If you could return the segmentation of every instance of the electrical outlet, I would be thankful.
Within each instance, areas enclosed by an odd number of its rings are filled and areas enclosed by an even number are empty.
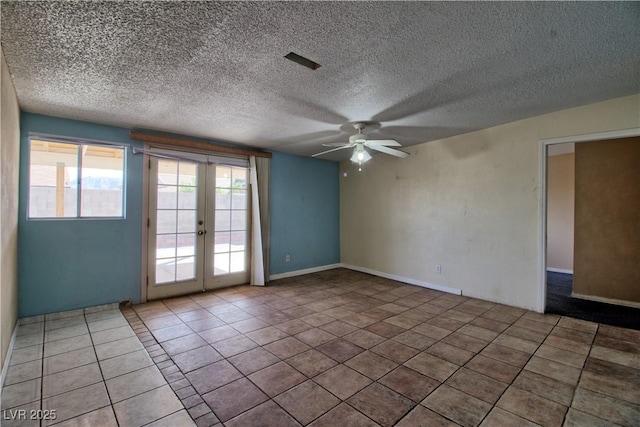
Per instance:
[[[287,263],[291,261],[291,257],[288,253],[286,256],[285,254],[285,262],[287,262]]]
[[[437,264],[435,269],[436,273],[440,274],[441,272],[441,265],[439,264]]]

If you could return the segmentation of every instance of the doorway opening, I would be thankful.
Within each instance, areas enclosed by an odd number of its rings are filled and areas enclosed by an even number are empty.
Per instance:
[[[212,162],[211,156],[189,153],[187,158],[181,158],[177,152],[175,158],[150,156],[149,161],[148,199],[147,270],[147,299],[158,299],[240,284],[248,283],[250,275],[250,213],[249,170],[246,160],[230,159],[224,163]]]
[[[572,297],[573,281],[574,251],[575,184],[575,143],[564,143],[549,146],[547,150],[547,218],[546,291],[546,312],[560,314],[565,310],[568,300]]]
[[[638,159],[639,138],[640,128],[630,130],[541,141],[543,192],[543,223],[540,296],[540,305],[546,312],[630,328],[640,329],[640,305],[633,275],[637,275],[637,269],[629,268],[630,263],[637,266],[637,255],[633,255],[634,240],[640,231],[633,221],[627,220],[628,212],[640,212],[635,201],[640,193],[639,179],[632,159]]]

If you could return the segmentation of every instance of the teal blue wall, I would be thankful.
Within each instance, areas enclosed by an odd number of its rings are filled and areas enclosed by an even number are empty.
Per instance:
[[[19,223],[18,235],[19,247],[19,317],[67,310],[102,304],[130,300],[139,303],[141,268],[142,156],[127,153],[126,188],[126,219],[77,219],[27,220],[28,184],[28,134],[32,132],[126,143],[139,147],[139,142],[130,140],[126,129],[27,113],[21,113],[21,145]]]
[[[271,190],[270,195],[271,217],[271,242],[270,275],[331,264],[340,263],[339,201],[339,164],[335,162],[274,152],[271,164]],[[289,263],[285,262],[285,257],[288,253],[292,257]]]
[[[92,219],[27,220],[28,183],[28,133],[32,132],[126,143],[139,147],[139,142],[130,140],[128,129],[25,113],[21,115],[20,205],[19,210],[19,317],[67,310],[106,303],[130,300],[135,303],[140,301],[142,210],[142,156],[127,154],[126,219]],[[339,170],[338,163],[278,153],[274,153],[271,165],[271,275],[339,262]],[[291,254],[291,263],[284,263],[285,254]]]

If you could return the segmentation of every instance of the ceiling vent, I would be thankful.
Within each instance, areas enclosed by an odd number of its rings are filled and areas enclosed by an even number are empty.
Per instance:
[[[297,54],[293,52],[291,52],[284,56],[284,57],[303,66],[313,70],[319,69],[321,65],[311,60]]]

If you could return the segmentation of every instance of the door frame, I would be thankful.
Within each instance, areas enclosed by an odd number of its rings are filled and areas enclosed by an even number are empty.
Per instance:
[[[140,290],[140,303],[147,303],[147,295],[149,256],[148,252],[149,218],[149,188],[150,166],[150,157],[147,153],[151,145],[144,143],[143,148],[143,160],[142,167],[143,171],[142,184],[143,188],[142,195],[142,204],[141,227],[142,231],[141,236],[141,253]]]
[[[143,142],[143,161],[142,165],[143,171],[142,181],[143,189],[142,193],[141,240],[141,250],[140,295],[140,303],[145,303],[149,301],[147,292],[148,286],[149,251],[148,247],[149,227],[149,209],[150,205],[149,200],[150,162],[151,155],[148,154],[150,150],[155,149],[169,150],[173,151],[223,157],[245,156],[248,158],[250,154],[229,153],[222,151],[201,149],[197,148],[150,142]],[[249,205],[248,210],[248,222],[252,221],[251,214],[251,196],[248,200]],[[251,238],[249,237],[248,241],[249,251],[251,247]],[[249,269],[251,265],[250,256],[247,265]],[[250,195],[251,189],[248,184],[247,189]],[[249,225],[249,232],[252,230]]]
[[[547,185],[548,159],[547,155],[549,146],[566,143],[576,143],[594,141],[615,139],[640,136],[640,128],[632,128],[628,129],[554,138],[544,139],[539,139],[540,175],[540,215],[539,228],[538,275],[538,297],[536,303],[536,311],[540,313],[544,313],[546,309],[546,303],[547,241]]]
[[[215,269],[215,261],[208,263],[205,259],[204,264],[203,291],[209,291],[234,285],[235,280],[242,275],[247,282],[251,279],[251,264],[252,244],[251,246],[252,220],[251,212],[252,206],[250,172],[248,165],[246,169],[247,174],[246,178],[247,186],[245,191],[247,192],[246,206],[245,247],[245,271],[241,272],[229,273],[225,275],[216,276],[214,273]],[[206,206],[205,210],[207,213],[205,222],[210,219],[214,220],[211,226],[211,234],[208,240],[205,238],[205,254],[212,254],[215,258],[215,237],[215,224],[216,196],[212,197],[205,197]],[[217,164],[215,168],[208,167],[206,171],[206,182],[213,184],[213,191],[217,190],[216,180]]]
[[[176,264],[174,272],[175,276],[175,281],[157,284],[157,247],[158,237],[157,233],[159,225],[158,212],[159,197],[158,192],[162,185],[159,181],[160,168],[163,158],[149,158],[149,188],[152,182],[155,186],[150,189],[148,196],[149,215],[147,229],[148,233],[147,248],[147,256],[154,252],[154,258],[148,260],[146,276],[154,286],[147,286],[147,299],[163,299],[203,291],[205,274],[204,262],[205,264],[206,223],[207,219],[206,204],[208,165],[200,161],[180,160],[177,164],[187,163],[195,167],[196,188],[195,213],[193,228],[189,233],[195,237],[193,261],[193,277],[186,279],[178,279],[178,264]],[[175,231],[178,238],[181,234],[180,227],[177,222]],[[176,239],[176,245],[175,262],[180,258],[177,252],[178,247]],[[180,181],[176,179],[178,185],[176,195],[179,195]],[[181,210],[177,202],[176,203],[176,214]],[[181,169],[179,165],[175,174],[180,174]],[[205,223],[203,227],[199,222]],[[154,220],[149,219],[154,215]],[[150,237],[154,237],[153,243]]]

